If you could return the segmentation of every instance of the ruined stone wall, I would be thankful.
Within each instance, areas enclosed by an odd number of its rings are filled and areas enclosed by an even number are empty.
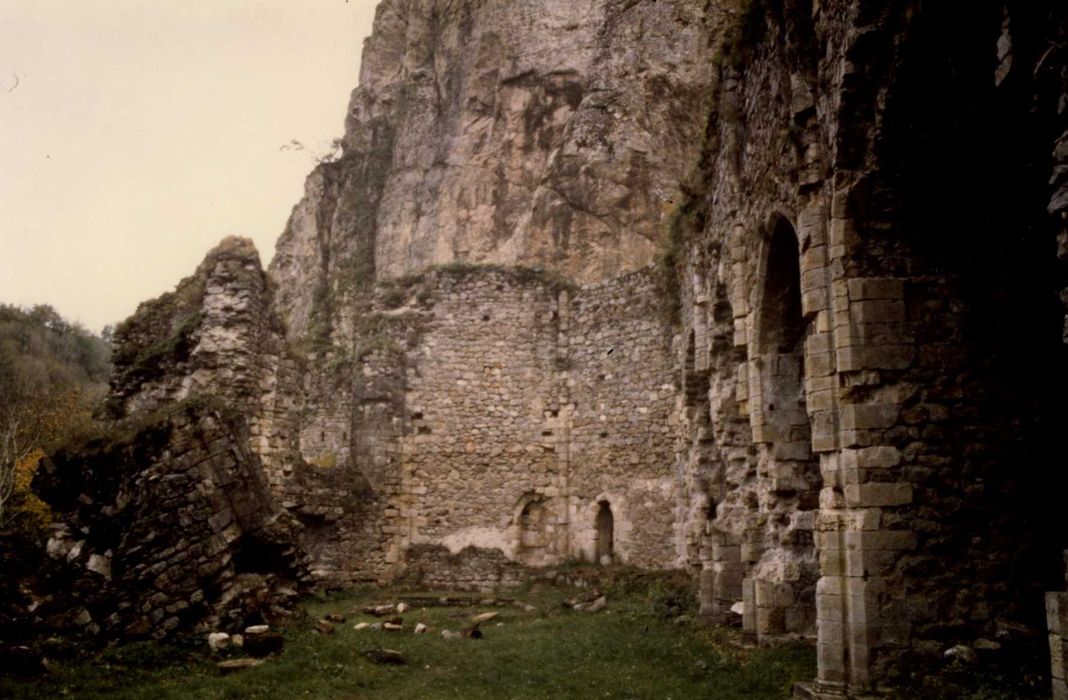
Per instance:
[[[405,335],[414,331],[411,316],[387,317],[375,312],[367,312],[360,336],[352,336],[344,346],[336,345],[329,352],[308,356],[298,347],[287,350],[292,356],[279,363],[277,373],[269,374],[258,423],[262,437],[254,446],[263,455],[265,470],[277,499],[303,524],[303,542],[313,561],[313,575],[322,585],[341,586],[389,579],[397,556],[390,543],[403,528],[395,523],[400,516],[391,499],[401,491],[400,440],[404,429]]]
[[[1065,125],[1063,11],[1056,2],[978,3],[965,12],[944,3],[845,0],[760,2],[388,2],[383,2],[350,108],[342,160],[316,168],[281,240],[268,283],[247,243],[229,241],[171,294],[146,304],[119,330],[112,406],[133,415],[201,393],[216,395],[248,416],[248,445],[260,460],[273,499],[298,519],[317,581],[332,586],[415,574],[428,585],[482,588],[519,579],[519,569],[578,557],[687,568],[700,576],[702,610],[762,641],[817,637],[820,692],[863,691],[939,667],[946,649],[961,643],[991,651],[991,661],[1033,658],[1034,634],[1049,616],[1056,692],[1064,694],[1063,595],[1042,611],[1040,590],[1063,588],[1064,527],[1056,516],[1066,373],[1064,295]],[[677,290],[643,271],[659,245]],[[457,260],[509,264],[529,261],[566,274],[473,264],[433,265]]]
[[[581,289],[541,270],[455,265],[380,285],[368,305],[346,311],[352,335],[336,330],[329,345],[286,344],[269,321],[271,297],[254,256],[233,240],[214,253],[180,289],[204,290],[190,297],[191,317],[167,296],[145,305],[127,328],[190,326],[184,332],[191,350],[170,360],[175,365],[158,377],[133,377],[129,365],[146,339],[130,329],[121,336],[119,371],[113,398],[135,414],[194,395],[214,396],[247,416],[249,448],[260,458],[273,498],[302,524],[301,539],[317,582],[331,586],[389,580],[405,571],[410,546],[441,545],[454,554],[474,546],[483,559],[496,549],[508,560],[530,566],[558,563],[572,557],[666,567],[680,563],[674,520],[677,500],[671,416],[674,405],[668,332],[656,300],[655,276],[645,272]],[[203,350],[207,339],[226,336],[234,369]],[[468,572],[458,584],[474,585]]]
[[[55,563],[45,580],[55,596],[83,610],[78,624],[96,632],[159,639],[193,631],[241,631],[246,625],[286,616],[310,582],[305,555],[299,544],[298,526],[271,497],[259,459],[247,449],[248,432],[242,419],[207,403],[187,402],[128,428],[128,433],[94,438],[75,451],[61,451],[45,464],[34,485],[53,508],[57,523],[47,549]]]
[[[818,632],[820,680],[824,690],[901,681],[907,668],[929,668],[952,643],[1025,650],[1040,613],[1034,588],[1049,575],[1052,503],[1040,493],[1042,454],[1049,454],[1065,364],[1051,342],[1049,224],[1039,203],[1048,171],[1049,113],[1027,105],[1048,105],[1032,69],[1044,50],[1034,31],[1047,9],[1010,13],[990,6],[963,19],[945,9],[877,7],[878,3],[786,3],[759,9],[742,35],[738,68],[726,62],[719,105],[710,126],[716,150],[704,168],[706,189],[687,205],[690,229],[701,234],[684,239],[683,320],[689,341],[679,360],[690,440],[681,442],[691,484],[708,484],[706,500],[717,505],[700,549],[705,610],[722,616],[732,596],[742,610],[745,629],[760,638]],[[1004,66],[1003,28],[1012,26],[1016,70]],[[746,475],[720,499],[732,473]],[[974,148],[983,138],[999,144],[979,153]],[[998,209],[973,207],[977,194]],[[750,436],[737,430],[739,417],[747,420]],[[733,334],[733,352],[722,345]]]
[[[615,527],[608,546],[614,560],[655,567],[675,566],[674,525],[675,492],[670,414],[674,406],[665,328],[657,312],[649,273],[579,289],[546,274],[523,270],[461,268],[435,271],[407,290],[410,305],[420,302],[430,311],[420,323],[418,337],[404,351],[407,374],[401,447],[402,485],[394,500],[398,517],[393,547],[402,550],[421,544],[444,545],[453,555],[469,547],[501,550],[508,559],[532,566],[558,563],[572,557],[597,559],[595,519],[602,502],[611,509]]]
[[[229,237],[209,253],[193,275],[181,281],[174,291],[141,304],[135,314],[115,329],[116,350],[109,402],[113,415],[120,416],[149,411],[203,393],[226,397],[234,404],[255,412],[260,398],[265,371],[281,350],[279,321],[267,309],[271,294],[255,247],[249,239]]]
[[[469,545],[500,549],[513,558],[519,554],[519,514],[530,501],[539,509],[539,543],[528,542],[529,562],[561,556],[566,550],[566,509],[562,497],[566,483],[566,463],[556,449],[551,412],[560,405],[562,384],[558,353],[559,319],[556,289],[534,277],[529,283],[507,271],[481,273],[476,269],[466,274],[441,274],[432,295],[433,312],[418,346],[408,354],[410,368],[406,397],[408,433],[403,439],[403,495],[410,513],[409,543],[442,543],[455,553]]]
[[[644,271],[580,289],[572,295],[567,317],[567,402],[563,437],[568,450],[571,509],[571,551],[591,561],[597,561],[597,516],[604,503],[611,510],[614,533],[613,560],[658,569],[678,565],[676,524],[679,477],[675,470],[674,439],[675,382],[671,366],[671,339],[655,272]]]
[[[400,580],[421,590],[452,590],[490,592],[498,589],[517,586],[527,580],[528,571],[520,563],[508,558],[500,549],[488,549],[471,546],[454,553],[442,545],[412,545],[405,554],[405,568]]]

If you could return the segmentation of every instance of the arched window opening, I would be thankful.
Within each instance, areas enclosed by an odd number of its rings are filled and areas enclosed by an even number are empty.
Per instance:
[[[799,253],[798,241],[792,227],[786,219],[780,218],[775,225],[770,241],[764,285],[764,294],[760,335],[760,343],[763,353],[792,353],[800,350],[799,345],[804,333],[804,321],[802,316]]]

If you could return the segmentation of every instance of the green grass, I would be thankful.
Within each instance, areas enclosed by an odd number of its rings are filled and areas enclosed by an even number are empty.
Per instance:
[[[57,697],[165,700],[171,698],[680,698],[786,698],[793,681],[812,679],[815,674],[813,650],[800,645],[763,649],[743,649],[731,644],[732,631],[680,624],[655,613],[652,596],[635,593],[611,599],[607,609],[598,613],[582,613],[563,608],[560,601],[577,591],[537,585],[531,590],[511,595],[539,609],[530,613],[517,606],[456,608],[446,607],[415,608],[404,613],[405,632],[353,631],[355,622],[375,619],[351,611],[371,602],[390,602],[397,599],[384,591],[365,591],[310,602],[307,617],[286,630],[287,643],[284,653],[259,667],[222,677],[204,653],[144,644],[116,648],[90,661],[55,666],[48,680],[35,682],[0,680],[0,697],[23,698]],[[498,609],[500,618],[483,626],[484,639],[442,639],[441,629],[461,630],[472,614]],[[362,652],[378,646],[399,650],[409,659],[405,666],[378,666],[365,659]],[[329,613],[342,613],[349,618],[326,637],[311,631],[312,621]],[[410,631],[417,621],[431,626],[431,634],[415,635]]]

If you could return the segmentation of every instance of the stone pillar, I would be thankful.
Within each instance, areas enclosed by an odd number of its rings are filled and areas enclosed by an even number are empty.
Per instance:
[[[904,280],[893,278],[845,278],[844,265],[831,265],[835,273],[831,283],[829,338],[833,338],[833,382],[828,386],[810,386],[816,392],[831,389],[826,405],[830,414],[826,422],[814,418],[813,447],[820,452],[823,483],[817,541],[821,572],[817,598],[818,632],[818,690],[831,694],[864,689],[878,683],[883,664],[876,663],[876,654],[889,658],[908,644],[911,630],[903,611],[905,595],[893,568],[903,553],[916,547],[916,534],[896,523],[895,529],[887,529],[883,512],[912,504],[913,488],[899,476],[900,454],[895,447],[881,443],[887,431],[898,422],[899,405],[879,400],[883,370],[905,370],[911,361],[912,349],[905,323]],[[832,211],[829,242],[831,258],[844,258],[847,250],[859,243],[851,220],[844,215],[844,193],[838,193]],[[843,391],[861,386],[870,387],[870,391]],[[823,362],[818,353],[812,356],[813,362]]]
[[[1068,700],[1068,675],[1066,671],[1068,667],[1068,623],[1068,592],[1048,592],[1045,599],[1051,657],[1052,700]]]

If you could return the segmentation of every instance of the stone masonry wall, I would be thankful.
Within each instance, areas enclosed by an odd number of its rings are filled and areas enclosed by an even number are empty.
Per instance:
[[[317,167],[279,245],[269,282],[248,242],[229,239],[172,293],[146,304],[118,330],[111,410],[133,417],[203,393],[217,396],[247,420],[248,469],[261,469],[270,493],[252,499],[273,514],[276,502],[301,523],[299,538],[321,585],[388,580],[410,573],[431,585],[483,588],[519,579],[521,569],[578,558],[687,569],[700,576],[702,610],[762,641],[815,636],[819,668],[813,696],[865,693],[940,668],[945,650],[960,643],[983,649],[993,664],[1035,658],[1035,632],[1049,623],[1055,694],[1065,697],[1065,595],[1039,593],[1064,586],[1061,445],[1067,368],[1064,321],[1065,98],[1064,3],[975,2],[968,10],[912,0],[783,0],[779,2],[413,2],[383,1],[349,111],[343,159]],[[661,247],[677,290],[648,272],[665,221],[672,232]],[[531,262],[567,274],[462,262]],[[139,466],[180,477],[186,464],[147,461]],[[131,607],[174,627],[150,599]],[[167,566],[176,551],[166,546],[145,567]]]
[[[440,543],[454,553],[468,548],[499,549],[510,559],[532,566],[557,563],[571,557],[596,558],[594,519],[604,502],[615,520],[611,546],[613,559],[651,567],[675,566],[673,454],[669,420],[674,391],[666,361],[669,341],[655,310],[652,280],[647,272],[593,287],[574,288],[544,274],[525,271],[470,268],[433,273],[419,290],[432,313],[422,325],[418,343],[405,353],[407,370],[401,488],[395,508],[408,529],[395,540],[398,547]]]
[[[682,237],[683,349],[680,354],[688,486],[705,487],[709,519],[700,546],[704,610],[721,616],[739,602],[745,629],[759,638],[818,633],[820,694],[900,682],[938,666],[945,650],[957,642],[1000,651],[990,659],[1032,658],[1039,597],[1034,586],[1048,579],[1059,533],[1050,520],[1056,508],[1040,486],[1061,479],[1040,467],[1052,452],[1065,367],[1049,293],[1056,288],[1045,207],[1049,144],[1058,134],[1040,69],[1052,50],[1034,32],[1052,17],[1042,6],[1016,11],[987,7],[964,18],[946,8],[843,2],[812,5],[797,2],[759,8],[723,71],[721,98],[709,126],[716,149],[703,168],[702,185],[684,211],[692,236]],[[997,206],[976,209],[977,198]]]
[[[405,554],[406,563],[402,581],[421,590],[454,590],[488,592],[521,584],[527,579],[527,572],[522,565],[509,558],[499,549],[484,549],[471,546],[456,553],[441,545],[412,545]]]
[[[53,507],[58,524],[47,550],[55,562],[49,583],[54,594],[83,609],[84,624],[113,636],[162,638],[195,631],[241,631],[246,625],[286,616],[310,582],[305,555],[299,544],[298,526],[272,498],[259,461],[247,448],[248,435],[242,419],[205,404],[187,402],[132,428],[128,434],[93,439],[77,450],[57,453],[36,478],[35,487]]]
[[[534,277],[529,284],[508,272],[481,273],[474,269],[440,275],[433,293],[433,313],[418,346],[410,352],[405,404],[408,429],[402,443],[404,507],[409,511],[409,543],[444,543],[453,553],[469,546],[500,549],[512,557],[518,556],[518,519],[525,502],[535,500],[544,505],[542,541],[529,560],[563,556],[566,551],[566,507],[562,497],[566,483],[566,463],[557,449],[550,412],[561,405],[562,377],[558,354],[559,324],[557,289]]]
[[[663,568],[681,565],[676,526],[680,479],[674,468],[675,404],[676,387],[671,366],[671,341],[655,272],[641,271],[609,282],[583,287],[572,296],[567,322],[568,396],[566,434],[570,476],[572,553],[596,561],[596,519],[602,502],[609,505],[614,521],[614,558],[640,567]]]

